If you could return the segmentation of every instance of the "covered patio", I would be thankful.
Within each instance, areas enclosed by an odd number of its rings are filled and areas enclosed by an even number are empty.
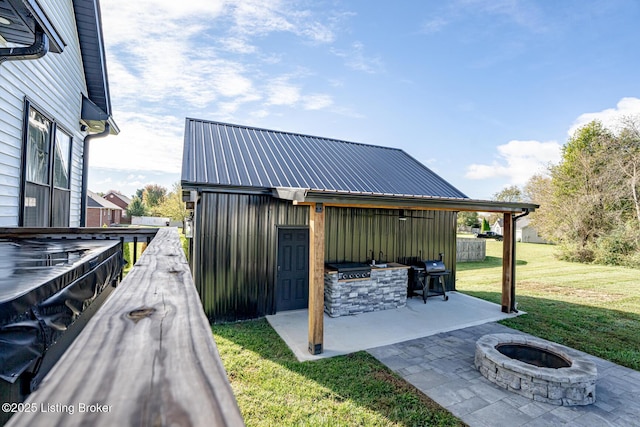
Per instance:
[[[525,313],[502,313],[499,305],[457,292],[448,292],[449,300],[445,301],[441,298],[431,298],[425,305],[421,298],[409,298],[405,307],[333,318],[324,313],[324,351],[316,356],[308,352],[308,324],[309,314],[308,310],[283,311],[266,317],[268,321],[300,361],[314,360],[331,357],[434,335],[513,317]]]

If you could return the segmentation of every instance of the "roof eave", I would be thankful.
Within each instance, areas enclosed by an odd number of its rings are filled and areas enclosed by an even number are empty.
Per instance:
[[[28,8],[35,20],[50,40],[50,50],[55,53],[61,53],[66,45],[64,41],[36,0],[22,0],[24,5]]]
[[[3,38],[8,41],[20,45],[24,44],[28,45],[34,41],[39,30],[45,35],[48,42],[48,52],[57,53],[62,53],[66,45],[62,37],[37,1],[38,0],[7,0],[7,4],[14,15],[7,18],[15,18],[12,22],[10,27],[2,27],[12,34]]]
[[[505,213],[515,213],[532,212],[540,206],[536,204],[491,201],[472,199],[432,197],[426,196],[380,194],[369,193],[335,192],[308,190],[301,202],[322,203],[330,205],[380,206],[413,209],[425,209],[482,212]]]
[[[283,187],[270,188],[222,185],[213,185],[205,183],[198,183],[182,180],[181,184],[182,190],[195,190],[199,192],[211,192],[220,193],[270,195],[275,198],[290,201],[295,204],[316,203],[322,203],[328,205],[415,209],[505,213],[515,213],[534,212],[540,205],[528,203],[491,201],[465,198],[451,198],[424,196],[369,193],[339,191],[317,190]]]
[[[84,71],[87,88],[87,95],[83,99],[83,120],[93,129],[103,128],[107,122],[110,126],[110,135],[117,135],[120,131],[112,116],[112,112],[109,85],[99,0],[72,0],[76,19]],[[84,118],[85,106],[85,99],[94,105],[88,111],[94,110],[90,116]]]

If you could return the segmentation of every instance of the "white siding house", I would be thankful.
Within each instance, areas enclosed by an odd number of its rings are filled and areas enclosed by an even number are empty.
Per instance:
[[[537,229],[530,224],[530,219],[526,217],[517,221],[516,232],[516,240],[520,242],[531,243],[549,243],[537,233]]]
[[[79,226],[84,216],[82,212],[85,206],[82,195],[86,188],[85,138],[91,134],[117,134],[118,130],[112,119],[105,65],[98,0],[30,0],[27,14],[22,0],[3,0],[0,6],[0,49],[0,226]],[[16,29],[18,19],[33,23],[33,33],[44,32],[49,41],[49,51],[39,58],[30,59],[11,57],[9,48],[30,46],[20,38],[29,35],[27,30],[18,35]]]

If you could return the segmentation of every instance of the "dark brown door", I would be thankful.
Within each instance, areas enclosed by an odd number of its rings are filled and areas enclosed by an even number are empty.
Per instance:
[[[276,292],[276,311],[282,311],[308,308],[309,255],[309,232],[308,228],[299,228],[294,229],[286,228],[280,228],[278,231],[278,246],[277,269]]]

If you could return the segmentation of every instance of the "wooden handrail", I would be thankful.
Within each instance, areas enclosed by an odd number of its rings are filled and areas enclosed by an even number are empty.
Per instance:
[[[136,264],[41,383],[40,388],[32,393],[24,403],[36,411],[16,413],[6,426],[143,426],[148,425],[239,426],[244,424],[213,339],[210,325],[205,316],[175,228],[161,228]]]

